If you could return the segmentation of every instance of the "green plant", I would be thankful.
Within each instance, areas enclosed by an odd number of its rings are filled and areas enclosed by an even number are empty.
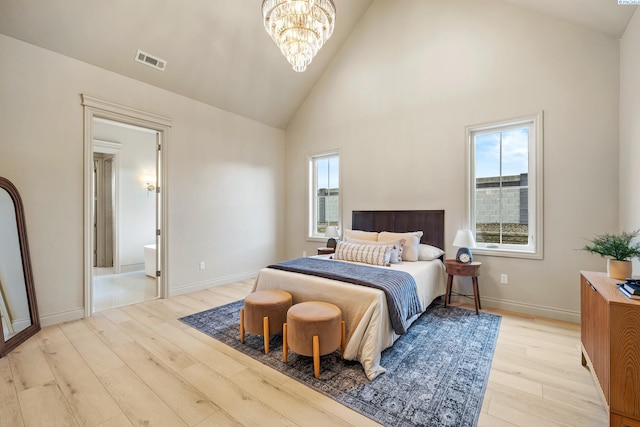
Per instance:
[[[583,246],[583,250],[600,255],[604,257],[610,257],[616,260],[622,261],[626,261],[640,256],[640,243],[633,243],[633,241],[640,233],[640,229],[632,232],[622,232],[618,234],[613,234],[605,233],[597,236],[592,240],[588,241],[592,244]]]

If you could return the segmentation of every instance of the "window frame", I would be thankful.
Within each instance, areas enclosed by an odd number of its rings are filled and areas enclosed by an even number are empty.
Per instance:
[[[308,194],[307,199],[307,228],[306,237],[307,241],[327,242],[327,237],[323,234],[318,233],[315,226],[317,223],[317,206],[318,202],[317,189],[317,161],[322,159],[334,157],[338,157],[338,224],[337,226],[340,233],[342,229],[342,185],[341,181],[342,177],[342,166],[341,151],[338,149],[334,149],[317,153],[307,155],[307,190]]]
[[[476,189],[475,176],[475,152],[474,135],[503,131],[528,125],[529,129],[528,154],[528,193],[529,237],[530,244],[525,247],[512,244],[500,244],[490,247],[486,244],[476,242],[476,246],[472,250],[474,254],[481,255],[536,259],[543,259],[543,120],[543,111],[535,114],[512,119],[475,125],[466,127],[466,169],[467,173],[466,186],[466,214],[467,226],[476,236],[475,217],[475,193]]]

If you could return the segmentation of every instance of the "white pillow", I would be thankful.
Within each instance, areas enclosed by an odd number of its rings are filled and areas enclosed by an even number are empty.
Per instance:
[[[373,241],[378,241],[378,232],[370,232],[359,230],[348,230],[348,229],[344,231],[343,239],[347,241],[351,238],[362,240]]]
[[[338,242],[334,256],[334,259],[339,260],[351,261],[384,266],[389,265],[392,246],[388,245],[379,246],[377,245],[361,245],[350,243]]]
[[[403,239],[392,242],[381,242],[355,239],[349,237],[346,243],[352,243],[362,245],[367,245],[382,246],[391,245],[393,246],[389,262],[392,264],[397,264],[402,262],[403,244],[404,246],[405,240]]]
[[[378,241],[393,241],[405,239],[405,242],[403,246],[403,250],[402,261],[418,261],[418,246],[423,233],[422,231],[418,231],[405,233],[397,233],[384,231],[379,233],[378,237]]]
[[[441,249],[434,246],[423,244],[419,244],[418,253],[418,259],[421,261],[427,261],[436,259],[442,256],[445,252]]]

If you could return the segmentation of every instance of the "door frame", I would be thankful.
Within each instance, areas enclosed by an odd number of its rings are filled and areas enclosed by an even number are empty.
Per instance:
[[[162,144],[160,160],[161,164],[157,165],[161,170],[155,173],[161,178],[157,183],[158,191],[162,191],[159,204],[156,209],[156,215],[160,214],[160,220],[156,225],[161,231],[161,235],[157,269],[162,273],[158,278],[160,286],[160,298],[167,298],[169,286],[168,275],[168,213],[167,160],[168,156],[167,150],[172,122],[170,118],[121,105],[86,94],[81,94],[84,119],[84,192],[83,213],[84,269],[83,275],[84,289],[84,305],[85,317],[89,317],[93,314],[92,233],[92,218],[91,211],[92,207],[93,141],[93,118],[101,118],[154,130],[159,133]]]
[[[114,274],[120,274],[119,243],[119,217],[117,213],[119,209],[119,191],[120,153],[122,149],[121,144],[107,141],[99,140],[94,138],[92,145],[93,154],[97,153],[104,154],[109,154],[113,156],[113,172],[114,178],[113,187],[112,216],[113,220],[112,229],[112,246],[113,268]],[[96,221],[92,217],[92,222]]]

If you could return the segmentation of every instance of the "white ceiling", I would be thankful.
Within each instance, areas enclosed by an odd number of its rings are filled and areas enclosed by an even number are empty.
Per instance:
[[[107,0],[0,0],[0,32],[7,35],[223,109],[280,128],[285,128],[302,102],[371,4],[373,0],[335,0],[337,15],[334,34],[304,73],[295,73],[264,29],[261,21],[260,0]],[[616,38],[621,36],[636,6],[619,6],[616,0],[501,0],[508,4],[593,29]],[[138,49],[166,60],[166,70],[162,72],[133,61]]]

